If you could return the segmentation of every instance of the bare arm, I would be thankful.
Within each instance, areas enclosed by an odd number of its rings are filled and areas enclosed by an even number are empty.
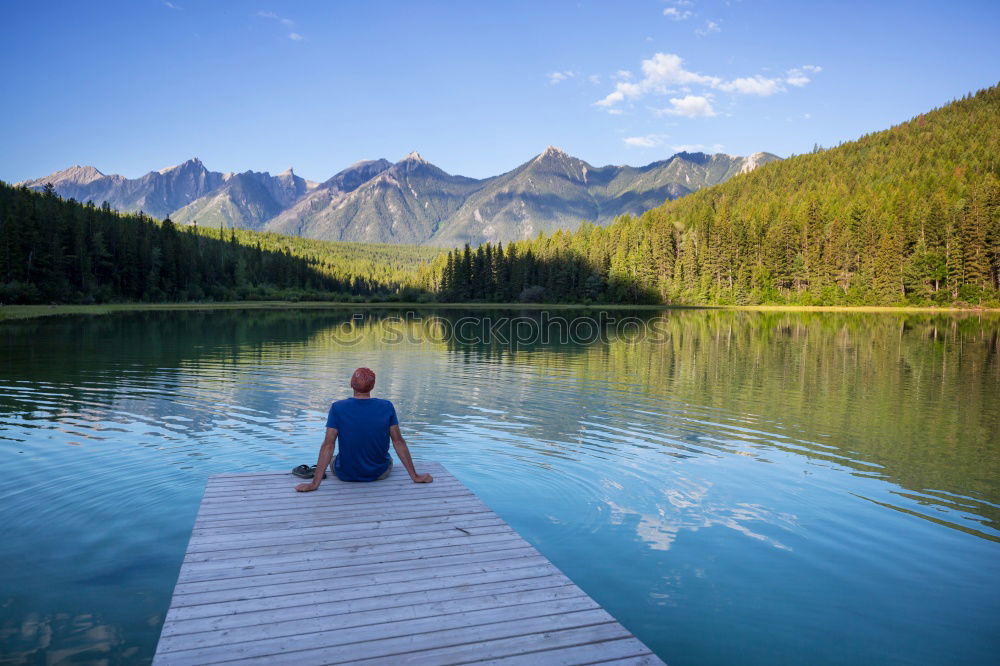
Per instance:
[[[305,492],[316,490],[321,484],[324,472],[327,467],[330,463],[333,457],[338,431],[334,428],[327,428],[325,437],[321,446],[313,480],[309,483],[298,484],[295,489],[300,492]]]
[[[395,450],[398,456],[414,483],[428,483],[433,481],[431,474],[417,474],[406,443],[401,433],[398,425],[392,425],[389,429],[389,433]]]

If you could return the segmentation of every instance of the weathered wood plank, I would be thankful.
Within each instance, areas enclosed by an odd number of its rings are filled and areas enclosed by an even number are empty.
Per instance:
[[[542,662],[548,666],[571,666],[585,664],[601,663],[611,660],[651,655],[651,651],[640,641],[621,629],[626,634],[607,638],[606,635],[615,632],[591,631],[590,641],[581,641],[580,645],[554,646],[547,635],[537,645],[548,649],[527,654],[491,659],[480,663],[502,666],[533,666]]]
[[[592,663],[598,663],[604,666],[656,666],[664,663],[650,651],[642,655],[633,657],[629,657],[618,659],[612,659]]]
[[[337,496],[349,496],[357,494],[383,494],[388,489],[402,489],[406,492],[418,493],[433,487],[441,487],[456,488],[463,487],[463,484],[452,477],[442,476],[435,477],[431,484],[413,484],[404,472],[373,484],[369,483],[347,483],[339,481],[328,473],[326,481],[337,481],[338,488],[335,492]],[[238,482],[206,485],[205,493],[210,496],[218,496],[228,494],[265,494],[293,487],[305,480],[290,473],[280,478],[261,483],[249,484]]]
[[[436,480],[429,484],[413,484],[408,480],[404,483],[390,484],[387,479],[377,483],[386,485],[375,488],[359,488],[348,491],[337,491],[335,495],[328,490],[324,491],[324,485],[307,495],[297,495],[315,498],[335,498],[343,500],[359,497],[385,496],[394,492],[406,495],[418,495],[434,491],[461,492],[467,490],[461,483],[444,480]],[[305,480],[289,475],[287,479],[267,485],[256,490],[249,490],[238,486],[226,487],[214,487],[206,490],[204,498],[207,504],[231,502],[236,498],[266,499],[287,496],[295,492],[295,486],[305,482]],[[330,482],[329,477],[324,483]]]
[[[331,476],[328,471],[326,481],[337,481],[338,488],[335,492],[337,496],[344,497],[359,494],[383,494],[388,489],[401,489],[405,492],[419,493],[434,487],[461,488],[465,485],[452,477],[438,475],[430,484],[413,484],[404,471],[397,477],[394,473],[390,478],[374,483],[344,483]],[[249,484],[238,482],[222,484],[207,484],[205,491],[208,496],[224,496],[228,494],[265,494],[290,488],[306,480],[288,473],[281,478],[272,480],[265,483]],[[334,492],[328,489],[327,493]]]
[[[396,571],[409,571],[415,576],[431,576],[438,570],[464,564],[487,566],[500,561],[542,557],[531,547],[514,546],[505,549],[447,555],[431,558],[410,559],[349,566],[340,566],[329,571],[331,579],[362,577],[376,573],[387,574]],[[207,580],[179,581],[175,589],[175,595],[227,590],[235,591],[244,588],[253,588],[270,585],[285,585],[297,583],[316,583],[317,567],[310,566],[300,570],[219,578],[214,577]]]
[[[290,507],[275,511],[265,511],[258,514],[241,514],[237,516],[199,516],[196,521],[197,529],[219,529],[259,524],[284,524],[290,521],[305,523],[312,521],[337,520],[341,523],[348,522],[360,522],[367,517],[378,518],[382,517],[387,518],[402,512],[419,515],[443,508],[466,507],[487,508],[475,497],[435,497],[429,498],[413,499],[391,509],[383,505],[361,504],[338,512],[336,507]]]
[[[208,485],[225,485],[240,484],[245,486],[252,487],[256,484],[265,484],[294,476],[290,469],[286,471],[278,471],[260,475],[254,474],[229,476],[221,475],[213,475],[208,480]],[[390,475],[385,481],[391,481],[400,482],[409,481],[408,476],[403,467],[397,463]],[[442,472],[450,478],[455,479],[441,466],[433,466],[420,463],[418,467],[420,472],[426,471],[431,473]]]
[[[401,519],[393,516],[330,527],[322,526],[303,528],[303,534],[347,534],[366,531],[390,529],[431,525],[465,524],[472,521],[500,519],[492,512],[474,512],[470,514],[456,514],[445,516],[436,516],[428,515]],[[200,545],[232,541],[231,537],[215,535],[211,530],[205,530],[203,534],[192,536],[191,545]],[[280,527],[271,530],[257,530],[252,538],[261,539],[279,535],[288,540],[294,539],[294,534],[290,534],[288,530]]]
[[[321,526],[304,528],[297,534],[290,534],[286,531],[276,530],[257,531],[238,541],[239,547],[250,547],[316,540],[333,541],[355,538],[372,533],[376,530],[383,536],[398,534],[416,534],[451,528],[460,530],[502,524],[502,520],[490,512],[481,513],[453,515],[435,519],[422,518],[403,521],[379,521],[341,526]],[[210,536],[199,536],[191,539],[187,553],[230,550],[234,541],[232,537],[215,538]]]
[[[470,544],[467,540],[457,544],[452,543],[442,546],[433,545],[425,549],[374,553],[366,553],[362,561],[372,563],[429,561],[445,555],[468,554],[479,554],[496,551],[502,551],[528,545],[517,534],[499,535],[497,539],[481,540]],[[272,563],[264,565],[239,568],[191,569],[182,565],[178,582],[188,582],[234,578],[267,574],[279,574],[316,568],[316,560],[312,560]]]
[[[425,484],[414,484],[407,479],[406,483],[390,483],[387,479],[376,483],[386,485],[375,488],[356,487],[350,490],[342,490],[343,482],[328,477],[317,490],[305,494],[295,491],[295,487],[305,481],[290,474],[287,479],[257,490],[249,490],[237,487],[229,488],[220,487],[207,489],[204,498],[205,503],[212,504],[231,502],[240,497],[263,500],[284,497],[307,497],[314,501],[347,501],[357,498],[393,495],[416,496],[433,492],[466,492],[468,489],[458,482],[444,479]],[[335,489],[329,486],[339,486]]]
[[[155,664],[262,663],[493,663],[502,664],[663,663],[439,464],[422,462],[417,467],[436,476],[434,484],[413,484],[401,469],[382,482],[361,484],[328,479],[315,493],[297,494],[293,487],[302,481],[286,472],[215,475],[208,481],[154,660]]]
[[[296,477],[289,471],[269,473],[265,475],[238,475],[229,477],[222,475],[214,475],[208,479],[207,486],[229,486],[238,485],[250,488],[257,487]],[[402,466],[397,464],[389,477],[379,483],[402,483],[409,482],[409,478]],[[432,473],[441,472],[445,474],[450,481],[455,479],[448,474],[443,467],[425,466],[421,462],[419,471]],[[351,485],[361,487],[367,484],[358,483]]]
[[[166,623],[161,638],[169,650],[168,638],[176,638],[178,643],[184,646],[203,646],[262,639],[277,636],[298,634],[303,627],[335,627],[339,632],[347,628],[433,617],[466,612],[479,611],[569,599],[583,598],[583,593],[575,585],[565,584],[560,586],[482,594],[471,594],[461,588],[456,590],[444,600],[396,602],[397,596],[374,597],[360,596],[352,604],[341,601],[299,606],[268,608],[265,604],[256,612],[176,620]]]
[[[198,512],[202,515],[221,515],[229,513],[252,513],[256,511],[280,509],[290,506],[300,507],[305,506],[332,508],[348,507],[383,500],[394,503],[417,498],[424,499],[438,497],[474,497],[470,490],[459,487],[442,487],[435,483],[418,493],[407,493],[402,490],[389,490],[382,494],[374,494],[368,495],[357,493],[341,496],[322,494],[323,485],[317,490],[305,494],[296,492],[293,485],[273,495],[263,496],[241,495],[227,495],[216,500],[204,500]]]
[[[160,644],[164,654],[197,652],[203,663],[228,660],[245,660],[255,657],[271,657],[303,650],[337,647],[337,653],[349,653],[349,646],[369,642],[381,642],[394,638],[408,650],[420,650],[451,645],[455,641],[468,642],[526,633],[539,633],[554,625],[583,626],[611,621],[611,617],[586,596],[554,602],[544,602],[388,623],[379,623],[346,627],[341,623],[343,616],[312,618],[280,629],[291,633],[278,635],[272,629],[265,638],[255,638],[252,631],[238,634],[249,639],[216,645],[200,646],[167,637]],[[206,632],[206,641],[225,639],[231,633],[224,630],[219,632]],[[370,653],[368,645],[354,650],[357,658]]]
[[[313,518],[309,520],[296,519],[292,520],[265,520],[256,524],[251,519],[238,524],[208,525],[196,522],[195,533],[202,534],[207,530],[220,534],[234,533],[239,534],[267,529],[272,529],[274,525],[287,525],[289,529],[297,529],[302,527],[324,525],[343,525],[362,521],[393,517],[398,519],[434,516],[454,515],[462,513],[486,512],[490,510],[480,503],[471,501],[459,504],[431,504],[419,507],[413,506],[402,507],[398,510],[393,512],[374,510],[369,510],[348,514],[338,514],[332,511],[326,516]]]
[[[485,663],[501,663],[521,659],[530,664],[542,664],[559,663],[552,651],[562,648],[573,648],[581,646],[594,646],[595,653],[590,661],[598,660],[599,641],[621,640],[631,638],[627,630],[615,622],[578,627],[539,634],[535,633],[474,643],[469,643],[400,654],[391,655],[393,664],[456,664],[468,662]],[[385,663],[385,655],[370,659],[363,659],[353,662],[360,664]],[[479,662],[485,654],[495,659],[489,662]],[[643,647],[646,655],[650,651]],[[588,661],[588,654],[583,659]]]
[[[285,471],[269,471],[265,472],[249,472],[227,473],[217,474],[210,477],[208,481],[209,484],[218,484],[236,481],[243,483],[250,483],[258,481],[265,481],[275,479],[284,479],[289,476],[289,472]],[[421,461],[419,465],[419,471],[424,474],[424,470],[432,474],[436,471],[446,472],[444,466],[439,463],[430,461]],[[396,471],[386,480],[391,480],[397,478]],[[397,464],[397,470],[401,468]],[[402,473],[405,478],[405,472]]]
[[[232,477],[221,480],[214,476],[210,478],[205,490],[214,491],[221,489],[236,489],[247,492],[278,487],[288,482],[299,483],[303,481],[289,472],[284,472],[265,477]],[[398,464],[389,477],[379,482],[377,488],[371,484],[363,483],[347,483],[343,492],[368,492],[383,489],[387,487],[402,486],[411,483],[407,474]],[[435,478],[434,483],[461,484],[441,469],[427,468],[427,472],[432,474],[439,473],[445,474],[441,479]],[[424,472],[422,464],[419,471]]]
[[[276,555],[228,558],[224,560],[186,561],[182,564],[182,575],[186,572],[222,571],[239,568],[245,570],[267,568],[277,565],[306,562],[311,562],[319,566],[329,566],[357,557],[401,551],[417,551],[437,547],[477,543],[486,543],[518,539],[516,532],[507,528],[507,532],[474,536],[463,535],[452,538],[437,538],[416,543],[404,541],[345,547],[341,545],[326,546],[322,543],[313,544],[314,548],[307,551]]]
[[[350,549],[372,545],[399,544],[399,549],[409,548],[417,538],[423,543],[440,538],[469,537],[514,532],[511,528],[499,520],[491,525],[458,529],[454,526],[435,527],[428,531],[408,531],[392,530],[387,534],[377,530],[362,536],[355,535],[340,539],[304,539],[276,544],[260,545],[249,545],[237,542],[230,548],[223,550],[189,552],[184,561],[191,563],[195,562],[222,561],[237,558],[261,557],[315,551],[321,546],[325,549],[335,546],[341,549]]]
[[[213,524],[197,521],[192,531],[194,536],[217,536],[234,533],[239,534],[277,530],[290,531],[294,529],[313,527],[340,526],[346,529],[364,523],[378,523],[381,528],[386,521],[400,521],[418,519],[430,519],[473,514],[492,513],[488,508],[480,504],[471,502],[462,504],[441,504],[401,509],[393,512],[366,511],[353,513],[337,511],[333,509],[317,513],[307,512],[286,516],[282,519],[262,518],[256,529],[253,523],[232,524],[228,523]]]
[[[420,572],[420,580],[413,580],[414,574],[406,570],[366,576],[362,584],[357,579],[328,577],[306,582],[277,585],[264,585],[253,587],[180,595],[173,604],[175,608],[194,605],[214,605],[229,599],[250,606],[253,599],[290,595],[309,595],[315,592],[336,596],[338,592],[345,598],[351,598],[355,595],[373,595],[372,585],[392,584],[392,590],[402,592],[427,589],[431,586],[448,587],[498,580],[513,580],[557,574],[558,570],[540,556],[537,558],[521,558],[484,564],[474,563]],[[207,608],[206,612],[230,612]],[[316,575],[321,576],[321,572],[317,570]]]
[[[330,614],[450,601],[463,598],[482,597],[524,591],[574,587],[565,577],[558,574],[552,574],[507,581],[504,577],[486,582],[473,582],[451,587],[433,587],[376,596],[352,594],[331,595],[320,591],[310,592],[310,602],[299,600],[295,594],[285,598],[273,597],[260,600],[256,607],[250,602],[241,600],[236,612],[220,604],[171,608],[165,621],[162,635],[190,633],[189,622],[201,620],[213,623],[213,629],[228,626],[248,626],[262,623],[262,617],[270,614],[281,619],[295,619],[298,615]],[[223,610],[227,613],[211,615]]]

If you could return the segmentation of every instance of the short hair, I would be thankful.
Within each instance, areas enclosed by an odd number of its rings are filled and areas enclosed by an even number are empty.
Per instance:
[[[366,367],[358,367],[351,376],[350,385],[355,391],[361,393],[369,393],[373,388],[375,384],[376,376],[372,370]]]

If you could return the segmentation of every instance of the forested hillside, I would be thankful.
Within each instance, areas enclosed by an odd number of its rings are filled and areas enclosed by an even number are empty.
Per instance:
[[[42,193],[0,184],[0,303],[316,298],[332,300],[437,298],[447,301],[518,301],[710,304],[774,303],[848,305],[939,304],[1000,305],[1000,89],[992,87],[897,126],[827,150],[773,162],[634,217],[625,215],[606,228],[585,223],[577,232],[559,231],[506,245],[489,243],[445,253],[413,246],[323,242],[268,233],[186,227],[58,198],[51,187]]]
[[[994,86],[886,130],[834,148],[771,163],[664,205],[635,218],[627,215],[606,228],[586,226],[575,233],[560,232],[508,245],[488,245],[451,252],[423,273],[423,282],[447,300],[521,300],[743,304],[773,303],[864,305],[955,303],[997,305],[1000,282],[1000,89]]]
[[[119,301],[185,301],[251,299],[303,299],[342,300],[419,298],[417,290],[408,286],[418,265],[439,252],[426,248],[321,242],[266,233],[175,226],[168,218],[161,223],[141,214],[123,215],[103,207],[63,200],[49,188],[41,193],[0,183],[0,303],[85,303]]]

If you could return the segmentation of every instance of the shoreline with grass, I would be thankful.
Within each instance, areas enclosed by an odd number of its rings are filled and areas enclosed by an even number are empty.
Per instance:
[[[659,305],[504,303],[373,302],[283,301],[225,301],[220,302],[162,303],[126,303],[91,305],[0,305],[0,322],[54,316],[87,315],[94,316],[121,312],[154,311],[241,310],[342,310],[346,309],[365,310],[454,310],[654,310],[725,310],[779,312],[883,313],[992,314],[1000,313],[1000,308],[970,307],[882,306],[824,306],[768,305],[723,306],[717,305]]]

